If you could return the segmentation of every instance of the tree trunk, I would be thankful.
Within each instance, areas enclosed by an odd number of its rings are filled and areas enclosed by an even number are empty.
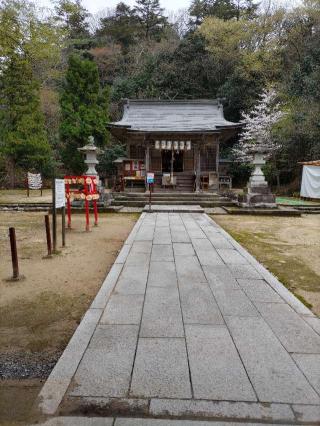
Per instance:
[[[8,158],[6,162],[6,169],[8,181],[9,187],[10,189],[14,189],[15,185],[15,161],[10,158]]]

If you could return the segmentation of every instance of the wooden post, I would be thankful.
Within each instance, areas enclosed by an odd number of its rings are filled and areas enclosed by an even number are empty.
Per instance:
[[[55,179],[53,176],[52,183],[52,227],[53,247],[53,253],[56,253],[57,241],[57,224],[56,207],[56,203],[55,184]]]
[[[51,257],[52,255],[52,250],[51,235],[50,230],[49,215],[45,215],[45,225],[46,231],[47,249],[48,253],[47,257]]]
[[[216,171],[218,191],[218,193],[220,189],[219,184],[219,171],[220,149],[220,139],[218,136],[216,146]]]
[[[145,161],[145,172],[147,178],[147,173],[149,172],[150,166],[150,149],[148,141],[146,143]],[[148,184],[146,179],[146,190],[148,190]]]
[[[199,192],[200,190],[200,184],[201,166],[201,153],[199,143],[195,145],[195,150],[196,168],[196,192]]]
[[[66,215],[65,207],[62,207],[61,210],[61,216],[62,222],[61,220],[62,232],[62,247],[65,247],[65,233],[66,235],[65,228],[66,230],[65,221],[65,213]]]
[[[18,259],[16,241],[15,227],[10,227],[9,230],[10,243],[11,251],[12,265],[13,271],[12,280],[18,280],[19,278],[19,270]]]
[[[97,200],[93,200],[94,213],[95,223],[94,221],[94,226],[98,226],[98,215]]]

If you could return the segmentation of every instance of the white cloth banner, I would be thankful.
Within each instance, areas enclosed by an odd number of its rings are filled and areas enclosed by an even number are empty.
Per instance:
[[[320,166],[303,165],[303,168],[301,188],[300,194],[302,197],[315,198],[320,198]]]

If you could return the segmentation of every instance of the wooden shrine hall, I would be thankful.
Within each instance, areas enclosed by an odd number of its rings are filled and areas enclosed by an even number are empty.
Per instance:
[[[123,106],[124,110],[122,119],[117,122],[109,123],[109,129],[113,136],[126,145],[126,157],[121,157],[116,160],[118,177],[126,188],[145,188],[146,182],[146,173],[151,172],[155,173],[155,191],[177,191],[190,192],[204,190],[215,192],[219,190],[219,146],[233,137],[241,125],[227,121],[224,117],[222,104],[217,100],[193,100],[171,101],[149,100],[125,100]]]

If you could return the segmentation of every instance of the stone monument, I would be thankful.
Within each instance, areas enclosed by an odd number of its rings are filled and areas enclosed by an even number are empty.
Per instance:
[[[98,176],[95,166],[100,163],[99,162],[97,158],[97,155],[103,153],[100,149],[95,146],[94,142],[94,138],[95,137],[91,136],[88,139],[88,144],[80,148],[78,148],[78,151],[84,154],[85,154],[86,158],[84,162],[87,164],[88,168],[85,174],[85,175]]]
[[[256,145],[258,146],[253,146],[250,153],[253,157],[252,164],[254,165],[254,169],[249,180],[247,187],[247,192],[239,200],[239,205],[242,207],[255,207],[276,208],[275,196],[271,192],[262,170],[262,166],[266,163],[265,159],[265,155],[269,152],[267,147],[262,145]]]

